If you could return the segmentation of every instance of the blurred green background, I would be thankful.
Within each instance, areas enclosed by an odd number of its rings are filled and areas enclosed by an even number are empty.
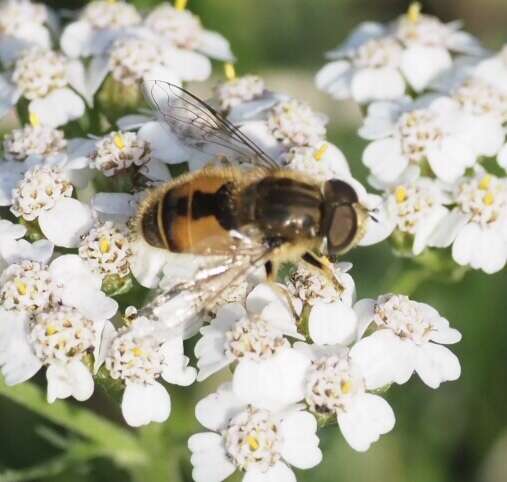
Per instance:
[[[461,360],[463,373],[460,379],[433,392],[415,377],[407,385],[392,387],[387,396],[397,415],[396,427],[365,454],[356,453],[346,445],[335,426],[321,432],[324,461],[314,470],[297,472],[298,481],[339,482],[505,482],[507,478],[507,278],[505,271],[498,274],[469,273],[460,284],[448,284],[432,279],[420,285],[414,294],[414,298],[432,304],[463,333],[463,341],[453,348]],[[339,44],[347,33],[362,20],[388,20],[406,10],[409,2],[389,0],[190,0],[189,8],[200,15],[206,27],[221,31],[230,41],[239,60],[237,69],[240,74],[254,72],[265,76],[271,88],[286,91],[311,103],[314,108],[330,115],[329,139],[342,148],[356,175],[363,180],[365,173],[359,162],[364,143],[354,135],[360,121],[358,111],[352,104],[335,102],[315,89],[312,82],[314,73],[324,62],[323,53]],[[62,453],[62,447],[75,440],[74,435],[0,396],[0,482],[36,480],[57,482],[128,482],[131,476],[106,458],[67,460],[38,472],[38,467]],[[463,19],[466,29],[480,37],[486,46],[496,48],[507,40],[507,0],[434,0],[423,2],[423,11],[437,15],[444,20]],[[386,244],[377,247],[357,250],[351,255],[359,297],[375,296],[388,290],[407,267],[404,261],[394,258]],[[173,439],[199,430],[193,416],[193,403],[217,385],[221,379],[215,378],[190,392],[194,400],[189,400],[189,389],[172,389],[173,411],[169,422],[161,426],[151,426],[139,432],[146,447],[163,438],[169,445]],[[122,424],[117,404],[98,391],[87,407]],[[185,460],[182,468],[189,480],[188,456],[164,445],[149,448],[159,452],[159,470],[164,471],[165,461],[178,456]],[[48,2],[57,8],[76,8],[83,2]],[[156,4],[155,0],[138,0],[137,6],[144,9]],[[209,92],[210,84],[196,86],[201,93]],[[149,471],[139,481],[152,482]],[[222,75],[221,67],[217,66],[216,79]]]

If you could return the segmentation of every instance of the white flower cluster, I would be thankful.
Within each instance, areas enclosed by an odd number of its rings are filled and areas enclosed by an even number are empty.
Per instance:
[[[358,301],[350,263],[335,263],[314,252],[316,266],[301,260],[279,271],[277,281],[267,281],[263,267],[249,279],[236,281],[182,329],[175,329],[181,303],[187,311],[193,300],[186,290],[163,306],[142,310],[153,298],[164,300],[169,288],[196,280],[204,257],[174,253],[149,246],[133,231],[137,209],[155,188],[185,170],[191,171],[236,153],[243,163],[241,149],[223,152],[214,145],[185,139],[174,125],[141,108],[139,87],[146,86],[156,107],[161,107],[157,81],[205,80],[211,73],[210,57],[227,62],[227,80],[217,87],[210,103],[237,128],[235,140],[246,134],[283,169],[292,169],[318,183],[338,179],[348,183],[369,216],[361,226],[361,246],[376,243],[397,230],[417,256],[427,247],[451,247],[456,262],[491,272],[501,269],[507,260],[505,179],[489,172],[483,158],[498,155],[499,166],[507,167],[504,126],[507,115],[502,82],[490,82],[491,71],[507,80],[505,53],[480,61],[457,62],[458,52],[478,53],[478,44],[454,24],[446,25],[413,9],[389,27],[367,24],[336,55],[339,60],[319,74],[319,82],[340,98],[350,94],[362,103],[371,102],[360,135],[372,142],[363,153],[372,185],[383,193],[372,196],[353,176],[343,152],[326,139],[326,118],[302,101],[268,89],[263,79],[254,75],[235,77],[229,44],[220,34],[206,30],[181,0],[172,5],[165,3],[143,15],[127,2],[98,0],[89,3],[63,29],[54,46],[48,29],[53,12],[27,0],[9,0],[0,5],[0,115],[16,104],[24,124],[5,135],[0,170],[0,369],[7,385],[23,383],[45,367],[48,402],[71,396],[82,402],[92,395],[95,385],[122,390],[121,410],[126,423],[134,427],[168,420],[172,407],[167,385],[189,386],[230,367],[230,378],[196,405],[196,417],[206,430],[188,441],[195,482],[220,482],[236,471],[243,472],[245,482],[295,482],[294,469],[310,469],[322,461],[317,429],[333,423],[353,450],[364,451],[395,426],[394,411],[382,395],[391,384],[405,384],[414,372],[431,389],[460,376],[460,363],[446,345],[458,342],[461,336],[434,308],[396,293]],[[184,339],[195,336],[194,368],[184,350]],[[402,95],[432,87],[439,94],[410,99]],[[453,76],[435,78],[446,68],[453,66]]]
[[[438,19],[422,14],[418,4],[413,4],[406,14],[387,26],[365,23],[332,55],[340,59],[325,66],[316,76],[317,85],[340,99],[350,97],[367,106],[359,135],[369,142],[361,158],[370,171],[369,184],[383,192],[383,202],[379,209],[385,217],[382,236],[387,237],[392,233],[396,248],[419,255],[427,248],[450,248],[450,255],[457,264],[493,273],[502,269],[507,261],[507,207],[505,203],[506,178],[502,174],[507,166],[507,154],[505,125],[507,118],[507,62],[504,48],[498,53],[488,56],[472,36],[459,30],[459,23],[442,24]]]

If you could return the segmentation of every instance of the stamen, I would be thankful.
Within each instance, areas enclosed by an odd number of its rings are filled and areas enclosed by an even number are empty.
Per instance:
[[[176,10],[181,11],[185,10],[187,4],[187,0],[175,0],[175,6]]]
[[[228,62],[224,64],[224,72],[227,79],[228,80],[234,80],[236,77],[236,73],[234,64]]]
[[[408,19],[410,22],[415,23],[419,21],[421,13],[422,7],[421,3],[419,2],[413,2],[409,7],[406,15]]]
[[[108,239],[104,237],[100,239],[99,244],[99,248],[102,254],[103,253],[108,253],[110,249],[110,243]]]
[[[49,325],[46,329],[46,334],[47,336],[51,336],[57,333],[58,331],[56,327],[52,325]]]
[[[256,437],[250,434],[246,438],[246,440],[251,450],[255,451],[256,450],[259,448],[259,443]]]
[[[22,281],[18,279],[14,282],[17,290],[20,295],[26,295],[26,294],[28,290],[27,284]]]
[[[325,143],[317,150],[316,150],[313,156],[316,161],[320,161],[322,159],[329,147],[329,144]]]
[[[143,353],[142,349],[138,347],[134,347],[132,350],[132,352],[135,357],[139,357],[143,355]]]
[[[483,177],[479,183],[479,189],[484,190],[488,190],[490,186],[492,180],[492,176],[488,174]]]
[[[39,127],[40,125],[40,117],[34,112],[30,112],[29,115],[29,121],[32,127]]]
[[[489,191],[484,195],[483,200],[484,204],[488,206],[491,206],[494,202],[494,196],[492,192],[490,191]]]
[[[122,135],[120,134],[116,134],[113,139],[114,144],[121,150],[123,150],[125,147],[125,143]]]
[[[351,392],[352,386],[351,382],[348,380],[342,380],[340,384],[340,387],[343,394],[347,394]]]
[[[399,204],[403,202],[407,199],[407,191],[405,187],[403,186],[397,186],[394,193],[396,201]]]

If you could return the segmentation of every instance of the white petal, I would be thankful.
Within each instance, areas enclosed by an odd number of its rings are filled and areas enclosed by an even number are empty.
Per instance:
[[[210,60],[205,56],[198,53],[183,49],[168,47],[164,56],[164,63],[168,70],[169,70],[180,79],[184,81],[203,81],[209,78],[212,69]],[[166,80],[159,76],[155,77],[151,76],[146,77],[159,80]]]
[[[366,232],[360,240],[359,243],[360,246],[369,246],[383,241],[388,238],[396,227],[396,220],[388,213],[385,202],[379,202],[374,208],[370,208],[372,212],[372,216],[366,220]],[[380,196],[379,199],[381,201]]]
[[[315,78],[315,81],[318,88],[329,93],[334,97],[338,99],[345,99],[350,97],[350,84],[353,72],[350,63],[347,61],[339,60],[327,64],[319,70]]]
[[[442,248],[450,246],[458,234],[468,221],[468,216],[464,214],[458,209],[454,209],[443,218],[428,240],[428,245],[434,247],[440,247]]]
[[[133,254],[130,260],[130,268],[137,281],[143,286],[149,288],[153,288],[157,286],[159,281],[165,264],[169,262],[174,254],[169,252],[168,250],[156,248],[149,245],[142,239],[137,239],[131,246]]]
[[[318,446],[319,440],[316,434],[317,428],[317,423],[315,417],[308,412],[298,411],[292,413],[283,419],[280,425],[280,429],[283,441],[281,452],[283,459],[291,465],[301,469],[309,469],[319,464],[322,459],[322,453]]]
[[[179,163],[187,161],[190,156],[188,149],[181,143],[176,135],[165,125],[159,122],[148,122],[142,126],[138,133],[140,138],[150,143],[152,151],[154,157],[167,163]]]
[[[231,419],[245,407],[237,398],[232,391],[229,383],[221,386],[216,392],[209,395],[197,403],[195,410],[195,414],[198,421],[205,427],[211,430],[218,431],[225,429]]]
[[[0,253],[3,259],[8,263],[16,263],[24,259],[27,259],[46,264],[52,255],[54,246],[50,241],[44,239],[31,243],[23,239],[15,241],[11,241],[10,243],[2,243],[0,247]]]
[[[357,342],[350,350],[350,356],[354,363],[358,365],[365,380],[368,389],[376,389],[385,386],[394,382],[401,384],[405,383],[413,373],[415,360],[412,351],[412,343],[403,341],[391,331],[387,329],[382,329],[366,337]]]
[[[2,374],[5,380],[6,385],[13,385],[24,382],[32,377],[41,368],[42,364],[33,352],[28,339],[28,319],[26,314],[21,312],[9,311],[0,308],[0,365]]]
[[[310,361],[305,355],[288,347],[269,359],[258,361],[244,360],[239,363],[233,375],[233,390],[237,397],[244,403],[249,403],[270,410],[277,410],[283,407],[298,402],[304,398],[304,381]]]
[[[166,164],[157,159],[152,158],[149,162],[143,165],[138,171],[149,179],[153,181],[168,181],[171,177],[168,169]]]
[[[368,68],[358,70],[352,78],[351,90],[353,99],[360,103],[365,103],[377,100],[389,100],[398,98],[403,96],[405,91],[405,82],[398,70],[390,67],[385,67],[381,68]]]
[[[111,193],[101,192],[96,194],[91,200],[90,204],[94,210],[102,215],[116,217],[114,216],[129,218],[135,214],[135,199],[131,194],[125,193]]]
[[[405,77],[416,92],[421,92],[438,74],[451,67],[452,63],[451,57],[447,50],[439,47],[432,47],[417,45],[405,49],[402,55],[401,65],[401,69]]]
[[[230,62],[236,60],[230,48],[229,42],[220,34],[213,31],[206,30],[201,33],[198,49],[200,51],[206,55],[215,59]]]
[[[62,296],[62,300],[67,304],[76,308],[85,316],[94,321],[103,321],[112,318],[117,311],[118,307],[118,303],[90,284],[83,284],[79,279],[73,279],[67,283],[63,289]]]
[[[85,113],[85,104],[82,98],[69,88],[63,88],[52,91],[45,97],[31,101],[29,105],[29,111],[37,115],[40,120],[41,124],[47,125],[51,127],[58,127],[63,125],[72,120],[80,118]]]
[[[367,115],[364,119],[363,125],[358,132],[359,136],[368,140],[375,140],[384,138],[390,136],[394,133],[396,122],[400,115],[400,104],[397,102],[378,101],[373,103],[368,106]]]
[[[415,233],[413,247],[413,253],[416,257],[425,249],[428,244],[428,241],[445,218],[446,220],[449,210],[442,206],[436,206],[428,213],[423,222],[420,222]]]
[[[393,138],[388,138],[380,140],[374,141],[367,146],[363,153],[362,159],[364,164],[369,167],[374,176],[385,182],[392,182],[399,178],[408,164],[408,159],[402,154],[400,140]]]
[[[6,76],[0,75],[0,118],[7,114],[17,102],[20,96],[20,93],[16,86],[10,83]]]
[[[46,371],[46,375],[48,383],[47,392],[48,403],[52,403],[57,399],[63,399],[72,396],[79,401],[84,401],[88,399],[92,396],[94,389],[94,383],[92,375],[86,366],[81,361],[74,361],[67,364],[51,364]]]
[[[146,384],[128,383],[125,388],[121,406],[123,415],[126,421],[130,426],[137,427],[153,422],[163,422],[169,418],[171,407],[171,401],[169,395],[164,387],[160,383],[156,382],[152,384]]]
[[[42,212],[38,219],[41,230],[48,239],[58,246],[69,248],[78,247],[81,236],[90,230],[94,222],[91,210],[87,205],[73,198],[63,198],[57,202],[53,208]]]
[[[387,433],[394,427],[395,421],[395,417],[392,409],[388,403],[382,398],[376,395],[366,393],[358,396],[348,410],[343,413],[339,413],[337,417],[339,426],[343,435],[351,447],[356,450],[362,452],[368,450],[371,444],[379,439],[380,435]]]
[[[192,453],[191,462],[193,466],[192,479],[196,482],[221,482],[227,478],[235,472],[236,468],[227,456],[224,448],[222,435],[214,433],[209,432],[195,434],[190,437],[188,441],[188,445],[189,449]]]
[[[77,279],[82,285],[89,284],[99,290],[101,286],[101,277],[91,272],[89,266],[77,255],[70,254],[60,256],[54,259],[49,267],[52,279],[56,280],[60,284],[64,286]]]
[[[281,462],[277,462],[275,465],[270,468],[265,472],[253,469],[247,470],[242,482],[297,482],[294,472],[285,464]]]
[[[454,182],[459,177],[464,174],[467,167],[471,167],[475,162],[476,156],[473,150],[468,146],[457,139],[452,137],[446,137],[440,143],[431,145],[427,147],[427,155],[428,161],[433,171],[439,179],[445,182],[450,183]]]
[[[363,299],[354,304],[354,308],[357,318],[357,339],[360,339],[368,328],[372,321],[375,313],[374,309],[376,304],[375,300],[371,299]]]
[[[491,157],[497,154],[504,142],[505,134],[501,120],[492,115],[485,115],[477,116],[467,115],[462,117],[459,127],[461,136],[460,139],[474,150],[477,155],[482,156]]]
[[[161,375],[163,379],[169,383],[176,384],[182,386],[187,386],[193,383],[196,378],[196,369],[188,366],[189,359],[184,355],[183,348],[183,339],[178,336],[174,336],[164,343],[160,351],[164,358],[164,363],[165,367]]]
[[[4,161],[0,170],[0,206],[8,206],[12,204],[12,192],[20,180],[23,179],[25,168],[24,163],[16,161]]]
[[[90,48],[94,35],[92,26],[88,22],[84,21],[71,22],[63,31],[60,40],[60,45],[64,53],[73,59],[81,56],[87,56],[91,53]]]
[[[428,343],[417,348],[416,355],[415,368],[422,381],[431,388],[438,388],[440,384],[445,381],[452,381],[458,379],[461,373],[461,368],[458,358],[446,347],[432,343]]]
[[[499,165],[505,169],[507,170],[507,144],[505,144],[500,150],[498,154],[497,160]]]
[[[346,345],[355,339],[357,328],[357,318],[353,309],[346,304],[339,301],[331,303],[326,303],[321,301],[317,301],[311,310],[308,321],[309,325],[309,335],[314,342],[320,345],[332,345],[339,344]]]

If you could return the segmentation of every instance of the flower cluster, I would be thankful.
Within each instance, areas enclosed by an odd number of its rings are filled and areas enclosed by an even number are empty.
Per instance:
[[[0,5],[0,117],[16,106],[20,123],[4,136],[0,172],[0,370],[8,386],[24,382],[45,368],[48,401],[70,397],[83,402],[92,396],[95,384],[107,391],[121,391],[121,412],[127,424],[134,427],[167,420],[171,412],[170,385],[188,386],[223,372],[217,390],[198,402],[194,413],[205,429],[188,440],[195,482],[220,482],[236,471],[243,472],[245,482],[294,482],[294,469],[310,469],[322,461],[318,432],[324,425],[335,425],[350,448],[362,452],[395,427],[395,416],[385,394],[392,384],[405,384],[415,373],[431,389],[460,377],[460,363],[447,346],[462,337],[435,309],[401,294],[386,293],[374,299],[357,299],[351,263],[327,258],[324,246],[292,259],[275,272],[250,257],[245,279],[234,270],[245,262],[242,253],[230,258],[175,253],[149,245],[142,236],[151,228],[167,238],[163,206],[174,199],[153,196],[211,162],[217,168],[232,164],[247,171],[253,154],[280,168],[285,176],[320,186],[331,180],[347,187],[364,219],[356,220],[354,243],[367,247],[392,235],[393,241],[419,255],[426,249],[450,247],[456,263],[494,273],[507,262],[507,182],[485,159],[497,156],[499,168],[507,168],[504,124],[507,118],[507,97],[501,79],[507,80],[506,52],[487,58],[459,59],[458,54],[481,54],[479,44],[456,24],[444,24],[414,8],[391,25],[363,24],[317,76],[317,84],[338,98],[352,97],[367,107],[360,136],[370,141],[363,154],[372,187],[381,193],[371,194],[354,178],[344,153],[327,138],[327,118],[302,100],[271,90],[259,75],[236,76],[229,44],[220,34],[207,30],[181,0],[142,13],[126,2],[94,0],[53,30],[55,12],[28,0],[8,0]],[[226,80],[217,85],[202,118],[186,118],[190,109],[181,108],[181,83],[209,78],[212,59],[225,62]],[[223,273],[231,273],[227,290],[212,285]],[[248,229],[231,230],[231,241],[250,238]],[[149,206],[155,213],[144,226],[138,214]],[[195,336],[194,354],[185,353],[184,340]]]
[[[391,235],[397,250],[419,255],[427,248],[450,248],[449,256],[459,265],[492,273],[501,270],[507,262],[507,212],[504,198],[507,179],[503,176],[507,157],[505,133],[507,91],[505,85],[507,70],[505,47],[498,53],[487,56],[475,38],[460,30],[458,23],[443,24],[436,18],[421,14],[418,4],[413,4],[406,14],[387,26],[368,23],[360,26],[333,56],[340,59],[325,66],[316,77],[317,85],[340,99],[350,97],[365,106],[365,115],[358,135],[368,141],[361,160],[370,171],[369,183],[384,194],[380,209],[386,216],[383,237]]]

